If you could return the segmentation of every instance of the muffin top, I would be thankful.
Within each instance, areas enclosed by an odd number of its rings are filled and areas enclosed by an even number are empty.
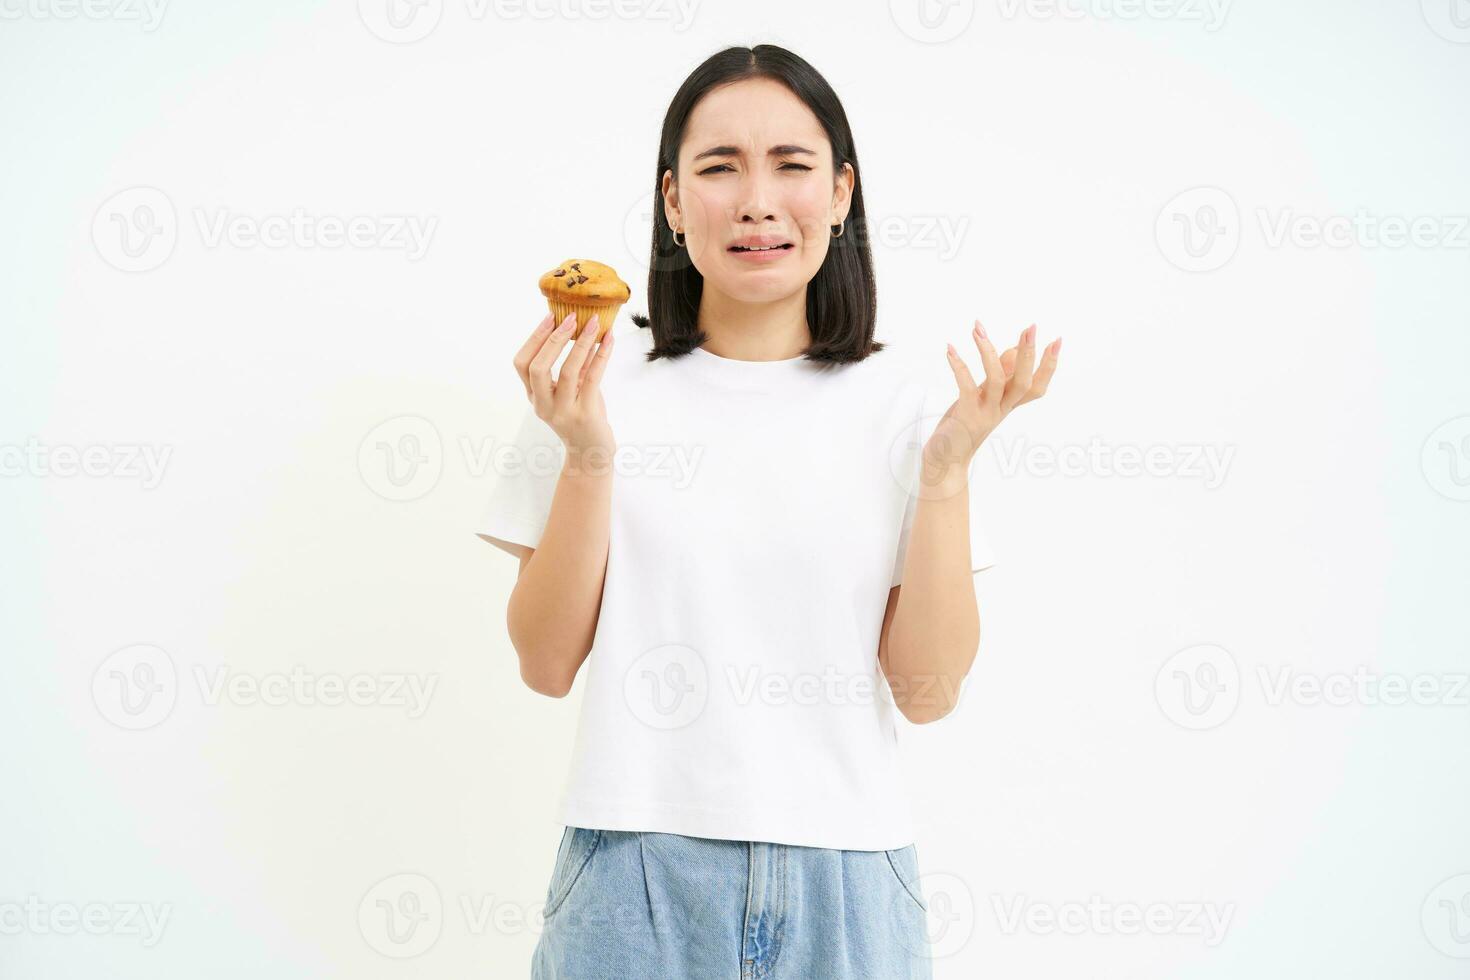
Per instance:
[[[613,268],[605,264],[586,259],[569,259],[541,276],[538,284],[542,293],[550,299],[573,303],[595,303],[624,302],[630,298],[630,287],[620,279]]]

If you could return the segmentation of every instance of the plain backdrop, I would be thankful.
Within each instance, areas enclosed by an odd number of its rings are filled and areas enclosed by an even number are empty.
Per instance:
[[[509,358],[545,311],[534,279],[570,254],[608,260],[634,288],[615,329],[643,309],[658,129],[675,87],[704,57],[729,44],[781,43],[810,60],[838,91],[854,129],[879,282],[880,338],[943,373],[946,341],[980,366],[967,334],[977,316],[1006,347],[1028,323],[1065,341],[1053,391],[1003,423],[974,469],[999,565],[976,575],[984,637],[958,711],[935,725],[901,729],[933,922],[936,978],[1452,978],[1470,969],[1470,620],[1470,281],[1469,11],[1461,0],[1365,4],[1107,0],[849,3],[535,2],[0,0],[0,555],[0,976],[21,978],[524,977],[561,828],[552,822],[582,693],[551,701],[522,686],[503,622],[516,562],[473,535],[499,446],[525,404]]]

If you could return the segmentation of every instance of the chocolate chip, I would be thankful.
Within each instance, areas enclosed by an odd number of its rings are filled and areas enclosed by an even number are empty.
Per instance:
[[[554,276],[559,277],[563,276],[567,273],[565,269],[560,268],[555,270],[553,274]]]

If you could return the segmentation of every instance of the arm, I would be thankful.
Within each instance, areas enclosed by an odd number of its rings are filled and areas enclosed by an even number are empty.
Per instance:
[[[517,580],[507,605],[507,632],[519,658],[521,678],[531,689],[551,697],[565,697],[591,648],[599,615],[609,546],[612,473],[609,465],[615,445],[599,386],[613,346],[613,332],[608,330],[594,356],[592,349],[599,332],[595,315],[578,337],[555,379],[550,371],[577,326],[575,315],[569,315],[554,332],[552,316],[546,316],[513,360],[536,412],[559,436],[568,450],[546,522],[536,547],[522,550]]]
[[[599,616],[608,552],[610,512],[611,473],[564,473],[559,478],[548,521],[537,548],[525,550],[507,608],[507,631],[519,658],[521,678],[534,691],[552,697],[565,697],[591,647]]]
[[[918,502],[904,567],[902,583],[891,590],[879,647],[879,662],[901,712],[913,723],[923,724],[945,716],[957,702],[960,685],[971,667],[978,649],[980,625],[969,556],[969,501],[967,473],[963,470],[939,484],[934,497],[925,494]]]
[[[940,719],[952,710],[978,650],[980,626],[968,551],[970,527],[968,473],[973,455],[1010,409],[1044,395],[1056,365],[1061,339],[1050,344],[1033,379],[1035,325],[1023,332],[1019,344],[998,357],[977,320],[973,337],[984,364],[986,381],[978,386],[952,345],[948,351],[959,394],[923,448],[921,491],[904,565],[902,585],[891,590],[879,643],[879,662],[901,712],[912,722],[921,724]]]

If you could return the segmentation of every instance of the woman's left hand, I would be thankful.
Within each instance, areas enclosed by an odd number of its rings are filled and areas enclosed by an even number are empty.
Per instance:
[[[1044,395],[1056,367],[1062,338],[1048,344],[1040,365],[1034,372],[1036,326],[1032,324],[1021,334],[1017,345],[998,356],[980,322],[976,320],[971,336],[980,352],[984,373],[984,383],[977,384],[965,362],[950,344],[948,353],[959,394],[939,421],[924,450],[925,461],[932,466],[967,471],[971,460],[985,439],[1016,406],[1032,401]]]

